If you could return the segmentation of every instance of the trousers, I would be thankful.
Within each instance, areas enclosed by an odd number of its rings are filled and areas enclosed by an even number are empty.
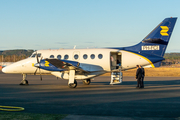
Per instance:
[[[141,87],[142,85],[142,83],[141,78],[138,78],[137,81],[137,87]]]

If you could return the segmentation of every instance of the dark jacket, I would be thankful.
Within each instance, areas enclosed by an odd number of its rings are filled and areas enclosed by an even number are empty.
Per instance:
[[[138,68],[136,72],[136,79],[141,79],[142,75],[142,69],[140,68]]]
[[[142,73],[143,78],[145,76],[145,72],[143,67],[141,67]]]

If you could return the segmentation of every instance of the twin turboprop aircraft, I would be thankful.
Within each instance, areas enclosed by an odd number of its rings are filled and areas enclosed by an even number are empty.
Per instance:
[[[40,76],[44,74],[51,74],[59,78],[65,79],[69,80],[68,84],[70,88],[74,88],[78,85],[76,80],[83,80],[83,83],[88,85],[94,77],[101,75],[108,72],[124,70],[135,68],[137,64],[141,64],[143,66],[147,66],[156,67],[160,66],[161,61],[165,59],[163,57],[170,38],[177,19],[178,18],[166,18],[150,33],[139,43],[133,46],[127,47],[106,48],[102,49],[69,49],[47,50],[38,50],[33,53],[29,58],[19,61],[8,66],[1,70],[5,73],[10,73],[21,74],[23,75],[23,79],[20,84],[28,84],[26,77],[27,74],[40,74]]]

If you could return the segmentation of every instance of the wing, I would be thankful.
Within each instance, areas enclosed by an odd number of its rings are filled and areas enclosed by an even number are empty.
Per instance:
[[[79,62],[66,60],[52,59],[45,59],[45,61],[47,61],[56,67],[62,69],[68,70],[73,69],[77,69],[79,65]]]
[[[40,68],[43,69],[51,71],[68,71],[73,69],[74,70],[82,72],[88,73],[90,72],[86,71],[79,67],[80,63],[75,61],[66,60],[52,59],[45,59],[41,60],[40,64]]]

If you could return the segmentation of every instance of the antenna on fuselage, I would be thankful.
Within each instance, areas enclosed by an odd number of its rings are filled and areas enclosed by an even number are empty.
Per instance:
[[[76,47],[76,46],[75,44],[73,49],[77,48]]]

